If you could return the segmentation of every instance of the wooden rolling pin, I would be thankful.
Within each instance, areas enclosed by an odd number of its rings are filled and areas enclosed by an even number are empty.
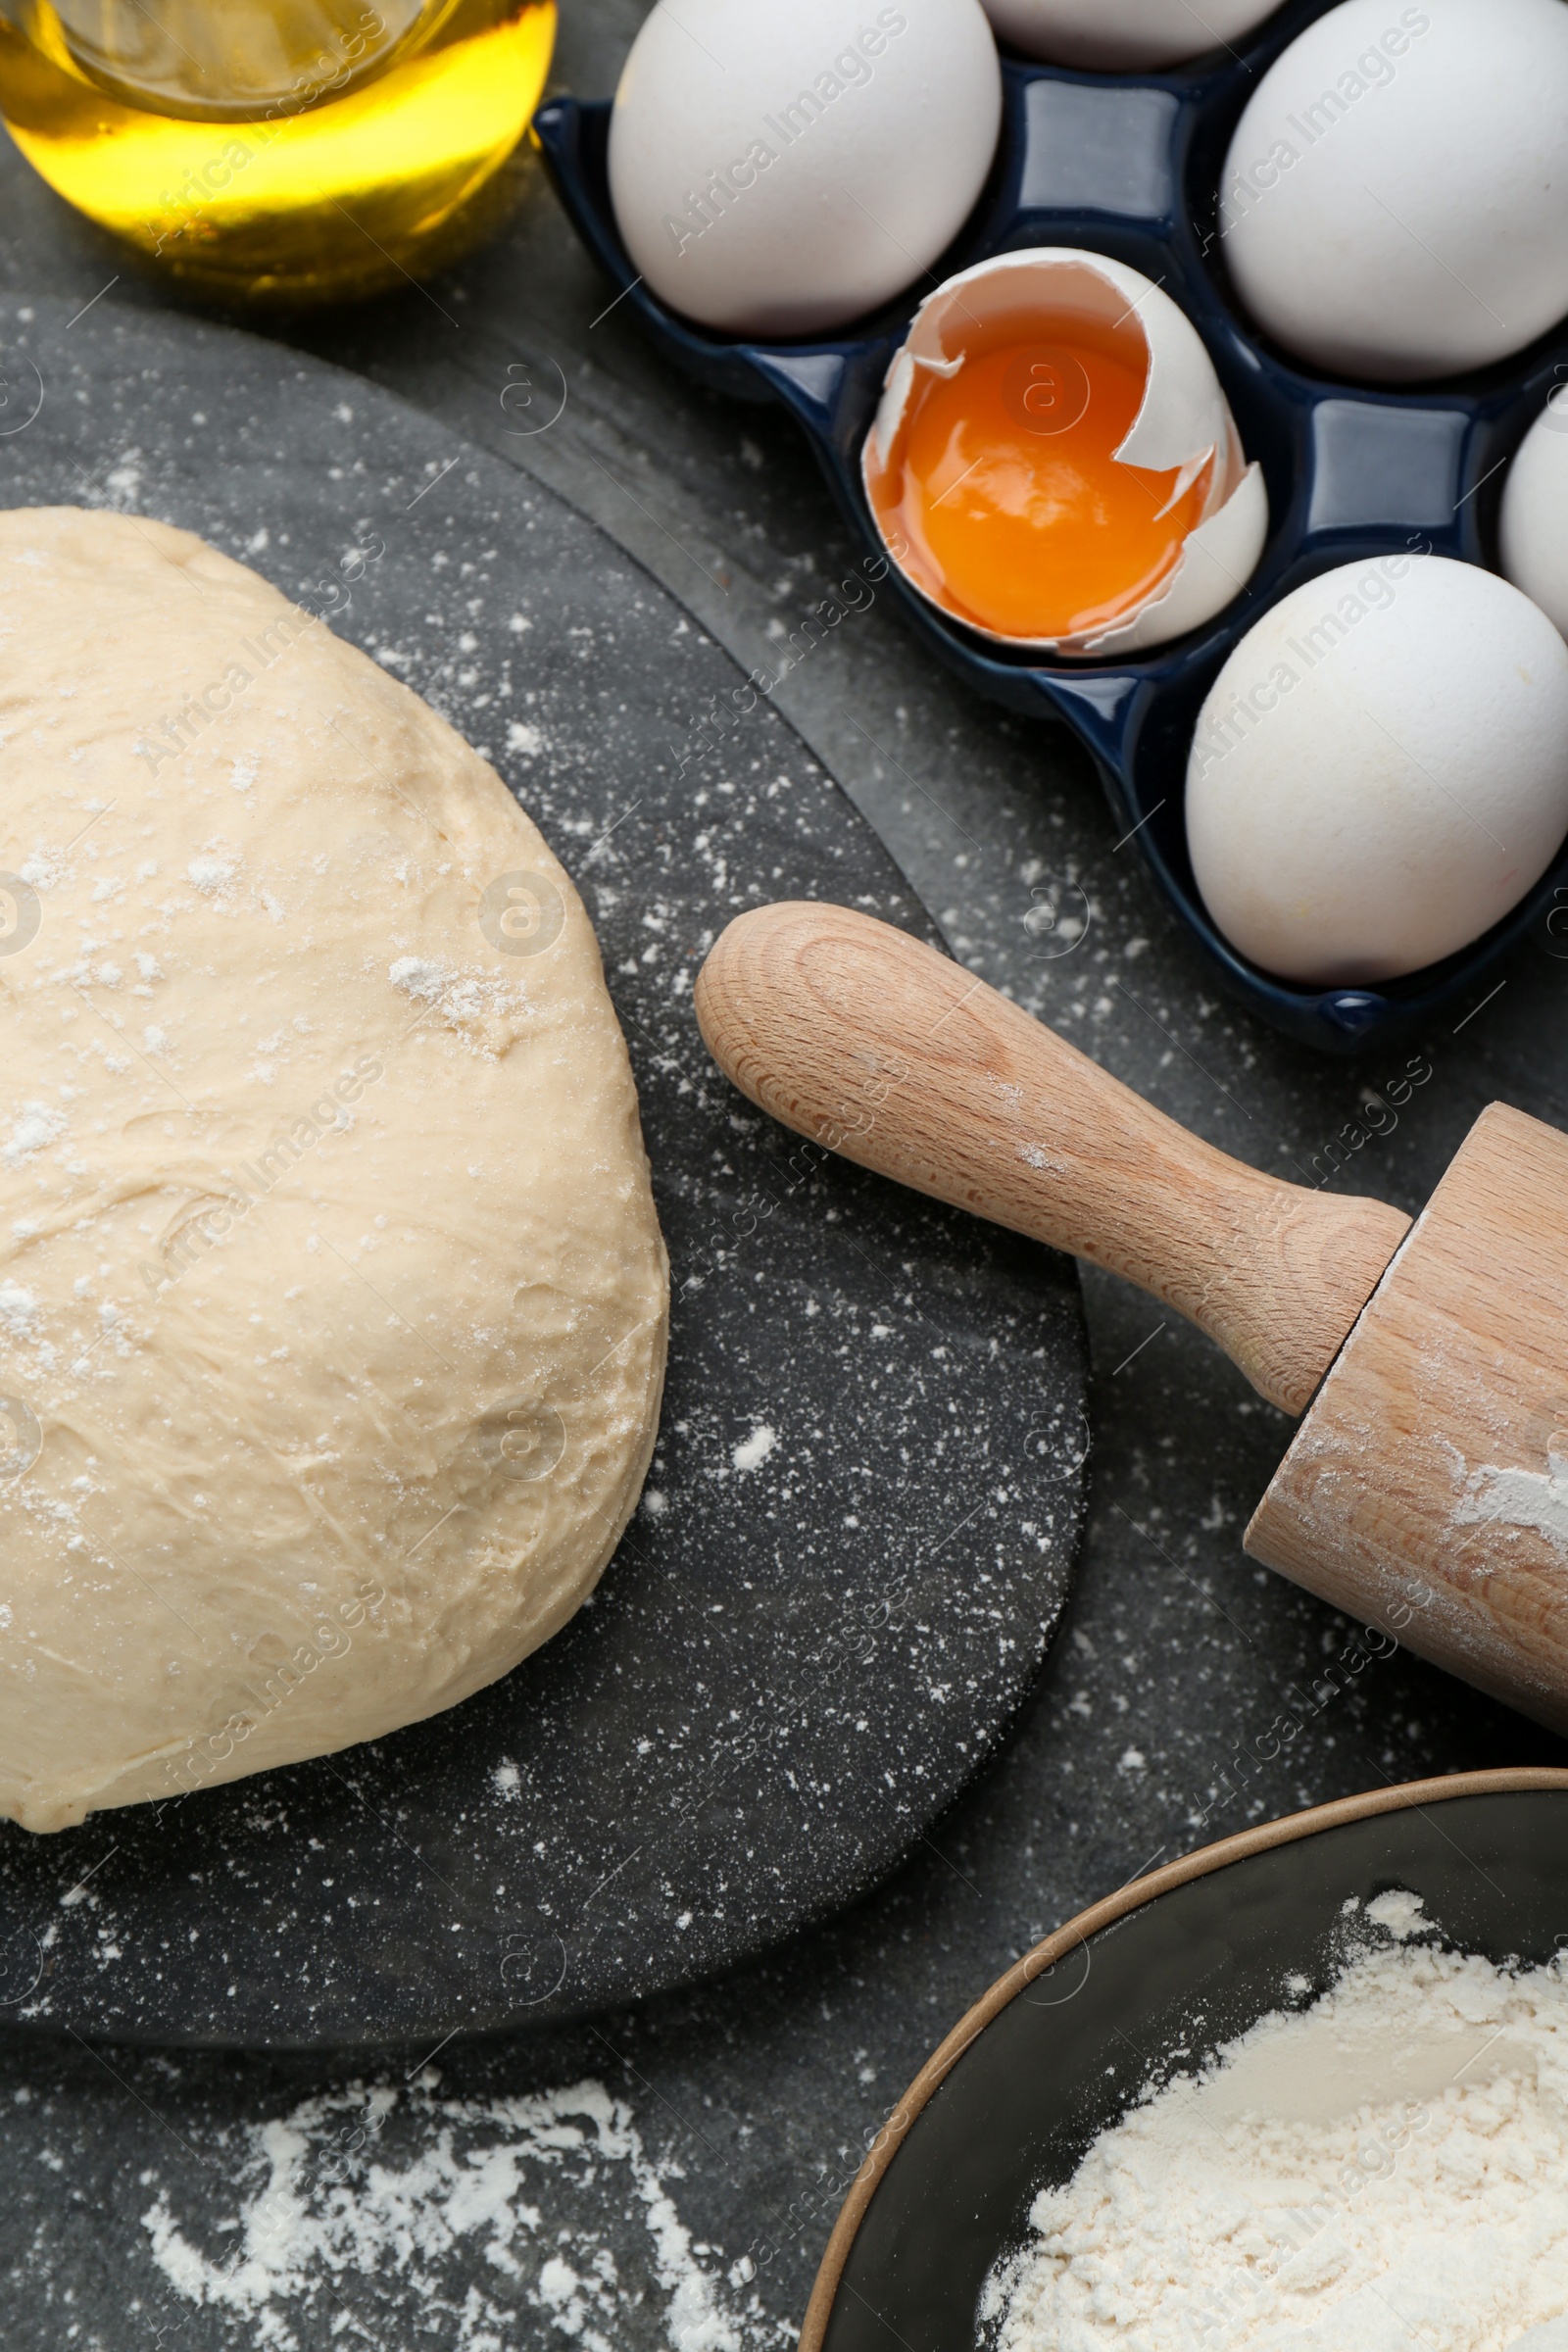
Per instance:
[[[1568,1137],[1509,1107],[1494,1104],[1479,1117],[1418,1222],[1377,1200],[1332,1197],[1267,1177],[1199,1141],[958,964],[894,928],[838,906],[788,902],[741,915],[718,939],[696,984],[696,1014],[714,1060],[752,1101],[788,1126],[884,1175],[1123,1275],[1206,1331],[1270,1401],[1304,1420],[1245,1536],[1250,1554],[1360,1619],[1393,1627],[1413,1650],[1564,1733],[1568,1721]]]

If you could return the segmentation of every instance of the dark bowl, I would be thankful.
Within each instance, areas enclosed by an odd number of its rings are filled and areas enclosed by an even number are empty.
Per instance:
[[[1179,2072],[1197,2072],[1218,2048],[1282,2004],[1288,1975],[1308,1978],[1315,1997],[1340,1973],[1346,1903],[1403,1887],[1421,1896],[1445,1942],[1494,1960],[1543,1964],[1568,1941],[1568,1770],[1526,1768],[1452,1776],[1348,1798],[1244,1833],[1136,1881],[1046,1939],[1004,1976],[949,2034],[900,2103],[854,2181],[822,2262],[799,2344],[802,2352],[973,2352],[980,2294],[999,2258],[1027,2242],[1029,2209],[1040,2187],[1065,2183],[1096,2137],[1125,2112],[1149,2082],[1179,2071],[1162,2054],[1184,2044]]]
[[[1217,185],[1233,129],[1262,71],[1332,0],[1292,0],[1237,50],[1162,75],[1093,75],[1004,60],[1004,119],[997,163],[975,212],[947,256],[902,300],[838,339],[773,344],[727,338],[690,324],[651,295],[625,255],[607,187],[610,104],[552,99],[535,115],[534,129],[568,216],[629,313],[673,363],[705,385],[741,399],[781,402],[804,428],[850,526],[870,555],[882,553],[860,485],[859,455],[887,368],[920,300],[941,279],[989,256],[1040,244],[1103,252],[1159,281],[1197,324],[1214,361],[1249,455],[1262,464],[1272,508],[1269,541],[1247,592],[1205,628],[1140,656],[1094,663],[1007,652],[931,607],[893,570],[886,585],[921,641],[979,691],[1022,715],[1064,720],[1095,757],[1120,835],[1133,836],[1149,869],[1226,985],[1261,1017],[1294,1039],[1340,1055],[1394,1042],[1447,1011],[1481,1002],[1507,951],[1568,902],[1568,846],[1532,894],[1479,941],[1438,964],[1376,988],[1306,989],[1277,979],[1241,957],[1212,924],[1196,888],[1185,844],[1184,796],[1187,754],[1202,699],[1239,639],[1270,604],[1329,568],[1419,548],[1479,564],[1492,564],[1504,466],[1568,365],[1568,333],[1559,328],[1514,360],[1439,389],[1390,392],[1317,377],[1276,350],[1248,319],[1228,284],[1217,221]]]

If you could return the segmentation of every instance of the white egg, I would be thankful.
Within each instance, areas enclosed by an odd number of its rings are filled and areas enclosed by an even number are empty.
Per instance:
[[[1568,647],[1544,613],[1509,583],[1465,563],[1401,554],[1334,570],[1294,591],[1253,625],[1220,672],[1200,715],[1187,772],[1187,832],[1195,878],[1208,912],[1232,946],[1264,969],[1309,986],[1371,985],[1421,969],[1476,940],[1514,906],[1546,869],[1568,829]]]
[[[1562,0],[1348,0],[1312,24],[1270,69],[1243,115],[1229,152],[1221,192],[1221,245],[1239,294],[1255,320],[1289,350],[1327,371],[1385,381],[1416,381],[1479,368],[1519,350],[1568,313],[1568,8]]]
[[[907,0],[892,6],[858,0],[661,0],[635,39],[616,95],[610,134],[609,172],[615,217],[629,255],[655,294],[691,319],[731,332],[778,338],[822,333],[866,315],[923,275],[963,224],[982,189],[994,156],[1001,123],[1001,65],[980,0]]]
[[[1253,29],[1275,11],[1278,0],[985,0],[986,10],[999,35],[1028,57],[1088,71],[1154,71],[1220,48]]]
[[[1544,611],[1568,639],[1568,386],[1558,385],[1520,448],[1506,477],[1500,514],[1500,555],[1503,573]]]

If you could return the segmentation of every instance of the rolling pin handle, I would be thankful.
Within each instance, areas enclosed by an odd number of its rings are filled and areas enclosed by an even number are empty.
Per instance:
[[[849,908],[804,901],[756,908],[731,922],[710,954],[694,991],[698,1022],[716,1062],[748,1098],[784,1124],[882,1175],[1122,1274],[1213,1337],[1265,1397],[1292,1415],[1303,1412],[1411,1224],[1402,1212],[1375,1200],[1328,1196],[1261,1174],[1192,1136],[1049,1029],[945,956],[899,930]]]

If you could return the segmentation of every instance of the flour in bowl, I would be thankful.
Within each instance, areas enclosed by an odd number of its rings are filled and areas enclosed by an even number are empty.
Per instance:
[[[1400,1940],[1359,1955],[1311,2008],[1272,2014],[1221,2051],[1202,2075],[1170,2081],[1099,2137],[1065,2186],[1041,2190],[1030,2215],[1034,2237],[995,2275],[981,2306],[986,2341],[1000,2352],[1568,2352],[1568,1966],[1508,1973],[1490,1962]],[[1421,1926],[1419,1897],[1391,1895],[1371,1907],[1374,1924],[1402,1939]]]

